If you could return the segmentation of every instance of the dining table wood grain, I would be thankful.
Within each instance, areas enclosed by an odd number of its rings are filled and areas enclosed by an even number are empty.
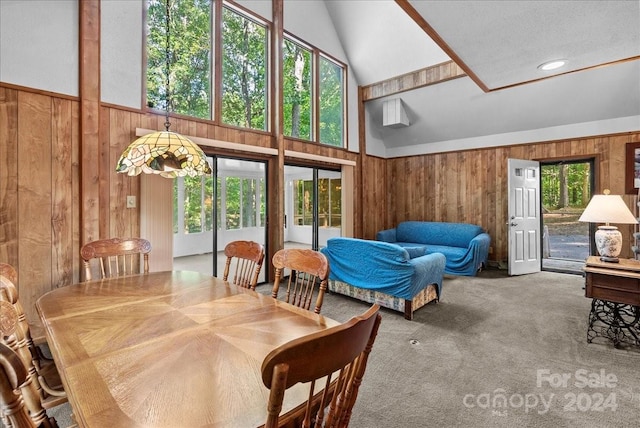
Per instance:
[[[291,340],[339,324],[335,321],[251,290],[236,286],[211,276],[195,272],[171,271],[96,280],[55,289],[39,298],[36,307],[42,321],[50,348],[69,398],[76,422],[82,427],[258,427],[265,423],[269,391],[261,381],[261,363],[270,351]],[[304,402],[308,391],[301,384],[287,391],[283,412],[291,411]]]

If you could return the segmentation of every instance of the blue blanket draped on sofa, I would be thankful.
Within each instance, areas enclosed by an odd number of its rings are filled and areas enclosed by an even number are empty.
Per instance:
[[[443,254],[431,254],[410,258],[409,253],[400,246],[383,242],[340,237],[329,239],[326,247],[320,250],[327,257],[330,267],[330,274],[329,279],[341,281],[359,287],[377,291],[405,299],[410,300],[429,284],[437,284],[438,299],[440,298],[445,260]]]
[[[490,242],[490,236],[478,225],[462,223],[415,221],[406,221],[398,224],[396,228],[379,231],[376,237],[378,241],[388,242],[404,247],[414,247],[418,245],[426,246],[426,254],[435,252],[444,254],[446,258],[445,274],[475,276],[478,270],[487,264]]]

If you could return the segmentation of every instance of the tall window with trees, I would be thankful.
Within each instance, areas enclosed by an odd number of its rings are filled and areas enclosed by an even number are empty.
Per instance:
[[[262,130],[266,130],[268,125],[267,114],[267,41],[268,33],[265,23],[260,23],[226,6],[223,8],[222,27],[222,121],[227,124]]]
[[[210,33],[211,11],[211,0],[170,1],[170,43],[169,58],[171,74],[170,79],[170,98],[166,92],[166,5],[165,0],[148,0],[147,25],[147,102],[150,107],[205,119],[211,119],[211,54],[212,50]],[[172,105],[167,106],[167,99],[171,99]]]
[[[319,97],[319,112],[320,116],[319,125],[319,138],[321,143],[341,147],[343,146],[344,95],[344,76],[343,67],[335,62],[323,56],[320,56]]]
[[[308,140],[312,140],[312,91],[311,87],[312,81],[312,51],[301,44],[289,38],[285,38],[283,53],[283,118],[284,128],[283,132],[286,136]]]

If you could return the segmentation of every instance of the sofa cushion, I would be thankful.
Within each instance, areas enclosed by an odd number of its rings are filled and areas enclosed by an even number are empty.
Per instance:
[[[403,246],[403,247],[407,252],[409,256],[410,259],[416,258],[426,254],[427,248],[427,246],[415,246],[415,243],[414,245],[408,246]]]
[[[453,247],[449,246],[435,245],[428,245],[427,248],[427,254],[436,253],[443,253],[448,260],[457,260],[465,257],[469,250],[468,248]]]
[[[434,222],[412,221],[406,221],[398,224],[396,231],[396,239],[400,242],[419,244],[431,244],[456,247],[468,247],[470,241],[476,236],[484,232],[481,226],[464,223]]]

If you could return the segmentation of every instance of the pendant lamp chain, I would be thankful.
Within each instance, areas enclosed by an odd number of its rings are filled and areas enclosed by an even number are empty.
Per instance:
[[[171,47],[170,42],[170,0],[166,0],[165,5],[166,3],[165,25],[166,23],[165,34],[166,37],[165,42],[165,72],[166,76],[165,85],[166,104],[165,109],[165,121],[164,125],[166,131],[169,131],[170,125],[169,117],[171,105],[170,80],[170,51]]]

